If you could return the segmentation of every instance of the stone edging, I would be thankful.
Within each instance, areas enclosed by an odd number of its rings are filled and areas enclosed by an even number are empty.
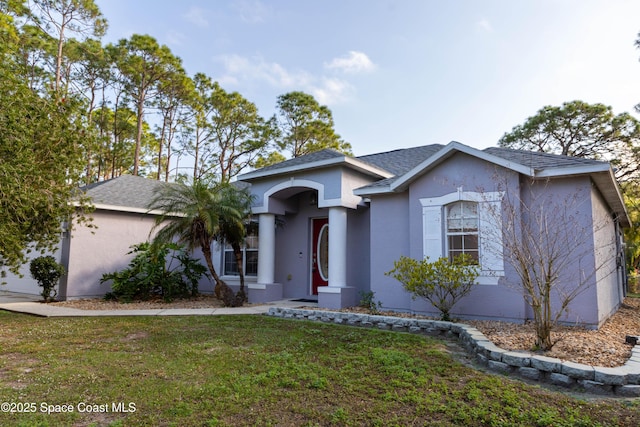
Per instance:
[[[478,362],[493,371],[506,374],[514,374],[523,378],[569,388],[580,388],[586,392],[600,394],[613,394],[620,397],[640,397],[640,344],[633,347],[631,357],[623,366],[612,368],[591,366],[524,352],[509,351],[498,347],[476,328],[464,324],[440,321],[343,312],[278,307],[269,309],[267,315],[276,317],[308,320],[375,328],[394,331],[418,333],[457,339],[467,352],[474,354]]]

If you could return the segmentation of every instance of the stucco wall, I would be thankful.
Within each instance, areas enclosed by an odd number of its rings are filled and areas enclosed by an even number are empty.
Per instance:
[[[595,214],[597,220],[592,222],[591,183],[588,177],[536,181],[530,186],[529,178],[522,178],[516,173],[459,152],[411,183],[407,191],[398,195],[373,196],[371,203],[372,254],[371,267],[372,288],[386,308],[436,314],[430,303],[421,299],[413,301],[398,291],[399,283],[383,275],[401,255],[407,255],[420,260],[423,256],[423,224],[421,198],[440,197],[460,190],[471,192],[505,192],[502,203],[503,217],[503,233],[508,226],[521,236],[527,226],[535,233],[537,225],[519,225],[521,212],[519,206],[521,201],[532,207],[533,212],[553,212],[553,209],[564,210],[568,215],[551,238],[551,242],[560,243],[563,251],[571,252],[557,280],[563,290],[571,290],[580,284],[582,288],[561,320],[572,323],[578,322],[592,326],[598,325],[603,317],[609,316],[620,295],[612,290],[614,275],[601,272],[598,277],[601,281],[600,288],[596,287],[594,245],[609,248],[614,238],[612,224],[599,228],[597,234],[593,234],[595,223],[606,221],[607,213],[601,199],[595,198],[594,204],[600,211]],[[453,315],[465,318],[496,318],[519,321],[533,318],[531,311],[524,300],[521,281],[508,257],[504,257],[504,274],[496,285],[476,285],[471,294],[459,302],[453,310]],[[602,252],[598,261],[611,264],[610,252]],[[380,239],[377,231],[390,227],[390,232]],[[515,214],[509,217],[507,209]],[[598,307],[599,298],[603,309]]]
[[[78,227],[73,231],[69,251],[69,261],[66,297],[71,299],[75,298],[100,296],[111,290],[108,285],[100,285],[99,281],[103,274],[116,271],[126,267],[132,256],[127,254],[130,250],[131,245],[147,241],[153,224],[153,218],[147,215],[107,211],[97,211],[93,213],[94,223],[98,228]]]
[[[62,253],[60,244],[57,248],[55,251],[42,254],[38,252],[32,252],[28,254],[26,263],[22,265],[18,275],[12,273],[7,270],[5,278],[0,278],[0,282],[7,282],[3,285],[0,285],[0,291],[7,291],[34,295],[38,295],[42,293],[42,288],[38,286],[36,281],[31,277],[29,269],[31,260],[41,256],[52,255],[60,263]]]
[[[598,321],[602,322],[618,309],[624,298],[623,287],[618,275],[616,259],[617,254],[616,235],[616,228],[612,218],[601,195],[596,188],[592,188],[591,195],[593,218],[594,242],[598,305]]]
[[[393,268],[393,262],[403,255],[409,256],[410,229],[408,225],[409,211],[408,193],[400,193],[373,197],[371,201],[370,210],[371,246],[370,250],[371,258],[371,273],[370,277],[371,289],[375,294],[375,300],[382,302],[384,308],[394,310],[405,311],[410,310],[411,298],[404,290],[399,282],[384,274]]]
[[[359,293],[369,291],[370,287],[370,214],[370,210],[368,206],[363,206],[356,209],[347,209],[347,228],[348,232],[347,241],[347,285],[356,288],[356,293],[357,301],[361,300]]]
[[[293,180],[303,180],[317,183],[323,187],[324,191],[323,195],[324,199],[340,199],[342,192],[342,177],[340,168],[329,169],[304,172],[285,177],[282,176],[270,177],[251,182],[251,193],[255,196],[255,200],[253,204],[254,210],[259,211],[264,207],[264,194],[270,191],[276,186],[288,185]],[[271,198],[268,206],[269,212],[283,214],[287,204],[280,204],[278,198]]]
[[[577,293],[560,321],[573,324],[577,323],[593,326],[598,326],[598,300],[595,269],[592,207],[591,202],[591,182],[588,176],[581,177],[557,178],[549,181],[539,180],[532,184],[523,185],[523,199],[529,207],[530,213],[528,218],[526,211],[524,217],[531,235],[549,238],[549,245],[555,246],[559,255],[553,265],[560,271],[554,285],[553,312],[559,311],[559,294]],[[547,231],[538,231],[540,212],[544,212],[548,221],[543,226]]]
[[[518,174],[462,153],[458,153],[414,181],[408,189],[409,217],[410,256],[420,260],[423,256],[423,227],[422,218],[423,210],[419,199],[438,197],[457,192],[458,190],[481,193],[503,191],[517,194],[519,190]],[[470,294],[454,306],[453,315],[469,318],[501,318],[509,320],[523,320],[526,308],[521,294],[517,289],[514,272],[510,265],[504,263],[505,276],[499,279],[499,285],[476,285]],[[429,302],[422,299],[411,300],[408,310],[438,315],[438,313]]]
[[[111,290],[109,284],[100,284],[100,279],[104,273],[108,273],[120,270],[127,266],[133,255],[127,255],[132,245],[148,241],[154,224],[154,217],[149,215],[101,210],[93,213],[94,223],[98,228],[78,227],[73,231],[68,254],[69,259],[66,289],[61,289],[62,296],[70,299],[79,298],[100,297]],[[204,292],[212,292],[213,288],[208,279],[202,278],[199,289]],[[206,265],[201,256],[201,251],[197,250],[192,256],[202,259],[202,264]]]

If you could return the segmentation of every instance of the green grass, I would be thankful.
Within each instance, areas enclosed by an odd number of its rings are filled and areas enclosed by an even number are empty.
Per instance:
[[[585,402],[495,375],[486,375],[456,362],[447,352],[443,342],[414,335],[298,321],[289,321],[261,316],[137,317],[45,319],[0,312],[0,402],[36,403],[36,413],[0,413],[0,425],[37,426],[193,426],[258,425],[299,426],[334,425],[403,426],[407,425],[462,426],[636,426],[640,405],[636,402]],[[43,405],[72,405],[73,413],[42,414]],[[109,412],[79,413],[81,402]],[[112,405],[120,403],[136,412],[114,412]]]

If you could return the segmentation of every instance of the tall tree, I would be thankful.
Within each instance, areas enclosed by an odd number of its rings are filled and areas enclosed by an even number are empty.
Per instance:
[[[173,54],[167,46],[160,46],[152,36],[133,34],[129,40],[125,39],[120,40],[116,46],[109,45],[108,49],[112,50],[127,93],[134,102],[137,120],[136,148],[135,146],[133,175],[139,175],[140,157],[143,133],[145,110],[148,105],[159,93],[159,84],[171,75],[176,68],[181,68],[181,60]]]
[[[188,104],[188,113],[182,135],[182,144],[183,150],[194,157],[193,170],[193,180],[196,181],[206,179],[207,175],[211,174],[211,163],[215,153],[211,143],[211,139],[214,131],[211,123],[214,111],[211,101],[212,94],[214,87],[214,83],[211,78],[202,73],[198,73],[193,77],[194,86],[194,90]]]
[[[173,149],[172,145],[178,126],[183,119],[185,107],[193,93],[193,82],[181,67],[175,69],[164,79],[159,84],[159,91],[155,104],[161,116],[161,125],[159,130],[158,147],[157,172],[157,180],[163,179],[162,168],[165,167],[164,180],[169,181],[170,166]],[[162,151],[166,149],[166,154]]]
[[[136,122],[136,116],[135,112],[125,107],[121,107],[116,110],[111,110],[105,104],[95,113],[95,123],[98,128],[100,145],[98,149],[98,167],[96,174],[98,180],[103,179],[110,179],[132,171],[133,167],[133,154],[135,150]]]
[[[292,157],[298,157],[313,152],[330,148],[351,155],[351,145],[347,142],[343,141],[339,135],[335,132],[332,114],[328,107],[320,105],[312,95],[296,91],[279,96],[277,100],[277,112],[280,134],[277,143],[280,149],[289,151]]]
[[[49,90],[49,84],[53,78],[47,66],[47,62],[51,57],[53,42],[52,38],[45,34],[37,27],[29,25],[24,25],[19,29],[20,39],[19,44],[15,46],[18,57],[24,78],[29,88],[43,92]]]
[[[32,0],[34,10],[38,12],[34,17],[34,21],[42,30],[56,39],[54,91],[59,92],[61,85],[64,55],[63,50],[70,33],[84,38],[88,36],[102,37],[106,30],[106,22],[94,0]]]
[[[68,48],[68,56],[74,58],[70,74],[72,83],[77,93],[82,97],[85,108],[85,127],[83,147],[85,153],[86,167],[85,180],[87,184],[95,181],[98,177],[94,171],[99,158],[101,139],[105,135],[100,133],[100,127],[94,125],[94,114],[100,104],[106,104],[105,91],[110,81],[111,76],[109,60],[105,50],[98,40],[90,39],[83,42],[70,41]]]
[[[272,121],[265,121],[258,113],[257,107],[237,92],[229,93],[222,89],[218,83],[214,83],[210,101],[213,111],[211,122],[213,132],[212,137],[215,142],[218,153],[216,161],[219,182],[228,182],[248,167],[253,165],[256,159],[267,150],[274,132],[274,126]]]
[[[2,13],[0,21],[3,27],[0,33],[0,54],[3,59],[0,63],[0,210],[2,214],[0,221],[0,266],[16,272],[25,261],[27,250],[54,250],[59,242],[61,223],[70,220],[76,211],[71,202],[76,193],[84,161],[78,146],[81,142],[81,124],[78,118],[76,105],[73,99],[60,103],[32,89],[25,78],[28,73],[17,56],[19,41],[18,32],[10,16]],[[82,215],[75,218],[83,219]]]
[[[539,110],[536,115],[528,118],[524,124],[516,126],[499,140],[499,145],[505,147],[610,161],[616,169],[616,178],[621,179],[628,179],[638,174],[638,151],[640,147],[640,122],[627,113],[615,115],[610,107],[602,104],[590,104],[580,101],[565,102],[560,107],[546,106]]]

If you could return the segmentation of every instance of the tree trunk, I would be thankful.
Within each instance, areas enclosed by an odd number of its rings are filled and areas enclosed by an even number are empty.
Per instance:
[[[240,279],[240,289],[238,293],[238,298],[244,302],[248,302],[248,297],[246,293],[245,286],[245,278],[243,264],[243,254],[240,245],[235,242],[232,247],[235,257],[239,275]]]
[[[138,177],[139,169],[139,163],[143,130],[144,103],[144,95],[141,95],[137,102],[137,124],[136,143],[134,157],[134,164],[133,175]]]
[[[242,305],[243,301],[236,297],[232,290],[225,282],[221,280],[216,271],[212,261],[212,255],[210,247],[210,241],[206,244],[201,245],[202,252],[210,272],[216,284],[214,288],[214,293],[217,298],[221,300],[226,307],[236,307]]]

